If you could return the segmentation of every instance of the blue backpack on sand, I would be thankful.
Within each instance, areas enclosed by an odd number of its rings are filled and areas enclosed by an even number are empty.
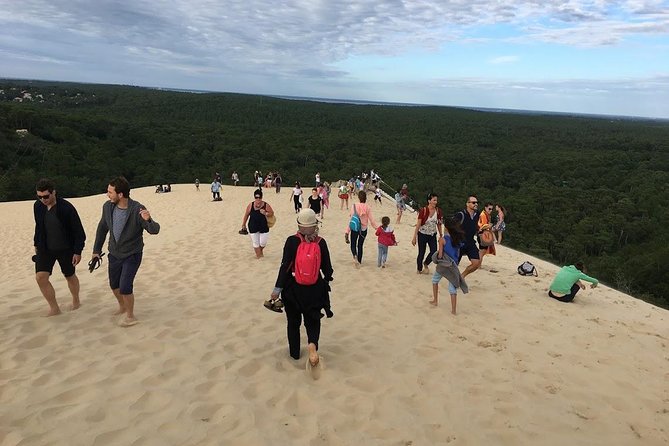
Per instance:
[[[351,231],[360,232],[361,230],[361,221],[356,208],[355,204],[353,204],[353,207],[354,213],[351,217],[349,224],[349,229],[350,227]]]

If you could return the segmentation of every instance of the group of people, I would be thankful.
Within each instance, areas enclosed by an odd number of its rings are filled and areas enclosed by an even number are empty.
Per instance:
[[[316,369],[321,361],[318,352],[321,317],[333,317],[329,296],[333,270],[327,243],[318,233],[329,194],[328,183],[319,181],[308,199],[308,206],[303,209],[301,183],[296,183],[289,199],[294,201],[298,231],[285,240],[282,259],[275,285],[265,306],[273,310],[286,312],[289,350],[291,357],[298,359],[300,355],[300,323],[304,323],[307,332],[309,357],[306,368]],[[452,313],[456,314],[458,289],[468,292],[465,278],[480,268],[484,255],[495,254],[495,243],[501,242],[505,226],[505,208],[486,202],[480,212],[478,198],[474,195],[468,196],[464,209],[446,217],[438,205],[438,196],[433,193],[427,196],[426,205],[417,210],[417,218],[411,244],[417,247],[416,270],[418,274],[430,274],[430,265],[436,265],[432,277],[432,298],[428,303],[438,306],[440,279],[447,278]],[[111,179],[107,188],[108,201],[103,204],[102,214],[98,224],[89,267],[91,272],[101,264],[103,245],[108,235],[108,267],[109,285],[119,304],[115,314],[122,315],[119,325],[128,327],[136,324],[133,283],[142,261],[143,247],[143,233],[159,234],[160,226],[144,206],[130,198],[130,185],[124,177]],[[34,205],[35,229],[34,241],[36,281],[50,308],[48,316],[56,316],[60,311],[50,279],[54,265],[58,262],[72,296],[71,310],[80,308],[79,283],[75,270],[80,261],[86,238],[82,223],[74,206],[58,196],[55,185],[51,180],[43,179],[36,184],[37,200]],[[349,207],[349,222],[344,232],[345,243],[349,244],[354,266],[359,269],[363,261],[364,245],[370,225],[375,230],[378,251],[377,267],[385,269],[390,247],[398,244],[388,216],[382,216],[380,226],[374,218],[372,206],[367,203],[368,193],[362,182],[359,188],[354,181],[340,182],[338,194],[343,201],[355,193],[358,201]],[[245,207],[240,233],[249,234],[256,257],[263,258],[270,228],[276,220],[272,206],[263,200],[263,188],[254,189],[253,201]],[[552,298],[564,302],[571,302],[586,281],[597,287],[597,280],[587,275],[583,263],[563,267],[550,285],[548,295]],[[215,176],[211,192],[220,194],[220,177]],[[461,273],[459,268],[460,260],[466,256],[470,262]],[[398,194],[403,201],[408,196],[408,188],[405,184]]]
[[[110,288],[119,305],[115,315],[124,315],[119,322],[119,326],[128,327],[138,323],[134,313],[134,280],[141,264],[143,252],[143,233],[159,234],[160,226],[142,204],[130,198],[130,185],[124,177],[116,177],[109,182],[107,189],[108,201],[103,204],[101,217],[98,224],[89,267],[90,272],[99,267],[103,257],[103,246],[108,234],[108,276]],[[61,313],[50,278],[57,261],[65,278],[72,297],[71,311],[80,308],[79,280],[76,274],[76,266],[80,263],[86,235],[77,210],[70,202],[58,196],[55,183],[48,179],[40,179],[36,185],[37,200],[34,204],[34,216],[35,222],[34,243],[35,253],[34,257],[37,286],[51,308],[47,316],[55,316]]]

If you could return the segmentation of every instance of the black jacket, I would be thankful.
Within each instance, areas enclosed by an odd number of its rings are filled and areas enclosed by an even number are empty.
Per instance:
[[[83,249],[85,244],[86,236],[79,216],[74,206],[63,198],[56,197],[56,214],[63,227],[68,245],[71,247],[74,254],[81,255]],[[34,245],[38,250],[43,251],[47,250],[46,230],[44,222],[47,208],[41,201],[37,200],[34,205],[35,230],[34,239]]]
[[[297,236],[293,235],[288,237],[284,245],[282,261],[278,274],[275,287],[282,288],[282,299],[293,301],[303,313],[312,313],[312,317],[320,317],[320,310],[325,309],[327,316],[332,317],[329,295],[330,288],[329,282],[333,280],[333,271],[329,251],[325,240],[321,238],[319,243],[321,254],[320,276],[314,285],[301,285],[296,282],[292,272],[292,267],[295,260],[300,239]]]

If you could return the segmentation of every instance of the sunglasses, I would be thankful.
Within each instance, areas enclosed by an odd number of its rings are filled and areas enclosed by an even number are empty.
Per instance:
[[[263,197],[258,196],[254,196],[255,199],[259,199]]]
[[[476,201],[471,201],[467,203],[475,204],[475,205],[479,203]]]
[[[41,200],[48,200],[50,198],[51,194],[41,195],[37,194],[37,198]]]

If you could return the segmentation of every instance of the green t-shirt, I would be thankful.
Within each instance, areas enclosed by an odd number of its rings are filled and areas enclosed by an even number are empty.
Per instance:
[[[551,284],[549,290],[562,294],[569,294],[571,291],[571,287],[579,280],[584,280],[594,284],[598,284],[598,280],[587,275],[580,271],[573,265],[565,266],[560,270]]]

